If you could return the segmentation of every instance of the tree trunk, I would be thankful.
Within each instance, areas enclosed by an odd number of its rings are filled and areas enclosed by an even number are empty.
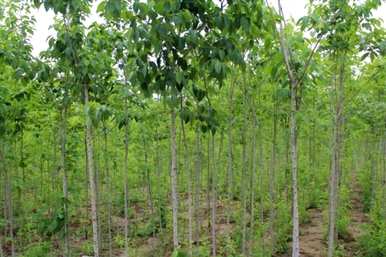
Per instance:
[[[227,214],[227,224],[231,223],[230,222],[230,218],[232,211],[231,202],[233,199],[233,135],[232,131],[234,115],[233,112],[233,83],[231,83],[230,91],[229,96],[229,112],[230,114],[228,124],[229,125],[228,130],[228,139],[227,160],[227,174],[226,179],[227,179],[226,183],[228,203]]]
[[[63,194],[64,200],[63,198],[64,221],[64,252],[63,250],[64,257],[70,257],[69,236],[69,218],[68,201],[69,203],[68,196],[69,198],[68,189],[68,183],[67,158],[66,148],[67,134],[67,106],[64,105],[61,111],[61,125],[60,129],[61,149],[61,166],[63,174]]]
[[[245,87],[244,92],[244,98],[243,102],[245,109],[244,107],[243,127],[241,136],[242,138],[242,173],[240,189],[241,189],[242,211],[242,225],[241,229],[242,237],[242,241],[241,248],[243,256],[246,256],[247,232],[247,200],[248,182],[247,177],[248,171],[247,173],[248,168],[247,149],[247,121],[248,111],[246,110],[247,102],[247,90]]]
[[[276,192],[275,188],[276,174],[276,163],[277,141],[277,125],[278,119],[277,110],[278,108],[276,86],[275,88],[274,97],[273,101],[274,101],[273,127],[272,131],[271,152],[271,157],[269,170],[269,194],[271,206],[269,213],[269,227],[271,236],[272,246],[276,245],[275,227],[276,207]]]
[[[88,171],[90,191],[91,213],[93,232],[93,239],[94,257],[100,257],[100,244],[98,218],[98,203],[97,201],[98,197],[97,186],[96,175],[94,167],[93,144],[93,130],[91,118],[89,112],[90,107],[89,104],[89,92],[88,85],[84,85],[84,104],[86,124],[86,143],[87,153]]]
[[[147,142],[145,138],[146,137],[142,137],[144,152],[144,158],[145,174],[146,186],[148,206],[151,212],[151,214],[154,214],[154,210],[153,197],[151,182],[149,165],[148,162],[148,149]]]
[[[296,83],[291,83],[291,103],[290,126],[290,131],[291,153],[291,163],[292,185],[292,220],[293,224],[292,237],[293,242],[292,243],[292,257],[298,257],[300,249],[299,238],[299,225],[298,202],[298,182],[297,178],[298,174],[297,159],[298,159],[297,154],[297,128],[296,115],[297,111],[296,94]]]
[[[194,241],[197,242],[199,241],[200,235],[201,222],[199,214],[200,203],[201,179],[201,158],[202,160],[201,151],[201,137],[200,130],[198,127],[196,130],[196,137],[195,141],[196,147],[195,145],[196,151],[195,169],[194,180],[194,200],[193,211],[195,219],[195,230]]]
[[[11,244],[11,256],[14,257],[16,256],[15,244],[14,235],[13,211],[12,192],[12,183],[9,172],[6,166],[5,165],[5,160],[2,152],[2,149],[0,149],[0,161],[3,165],[4,180],[5,206],[6,231],[7,229],[8,231],[8,236],[10,240]]]
[[[257,130],[256,132],[257,124],[257,120],[255,106],[253,102],[252,105],[252,109],[251,107],[252,115],[252,143],[251,147],[252,149],[251,154],[251,158],[252,164],[250,178],[250,217],[249,236],[249,240],[253,240],[254,225],[255,219],[254,221],[255,212],[254,214],[255,192],[255,181],[257,168],[256,153],[256,142]],[[248,249],[248,256],[251,256],[252,247],[252,243]]]
[[[335,95],[336,99],[335,104],[335,108],[334,127],[333,131],[332,164],[330,178],[329,203],[329,218],[328,241],[328,257],[333,257],[334,255],[336,235],[336,221],[338,202],[339,193],[339,189],[338,180],[340,175],[341,169],[341,160],[340,160],[342,140],[343,124],[344,95],[344,59],[339,61],[339,80],[337,84],[335,81]]]
[[[124,171],[123,169],[124,177],[124,208],[125,206],[124,213],[124,233],[125,256],[128,257],[129,255],[129,247],[128,243],[129,231],[129,220],[128,216],[129,202],[129,195],[128,174],[128,159],[129,137],[129,128],[128,107],[128,100],[126,96],[125,101],[125,120],[124,141],[124,148],[125,146],[124,153]]]
[[[171,112],[170,136],[171,142],[171,179],[172,201],[172,212],[173,234],[173,244],[174,250],[178,249],[179,245],[178,232],[178,197],[177,178],[178,180],[177,173],[177,154],[176,131],[176,113],[174,107],[172,107]]]
[[[213,257],[217,256],[216,254],[217,250],[216,241],[216,218],[217,202],[216,177],[216,164],[215,166],[216,159],[214,154],[215,152],[214,148],[215,146],[215,136],[213,132],[212,131],[211,144],[211,150],[210,148],[211,153],[207,152],[212,156],[212,161],[210,169],[211,170],[210,175],[211,179],[211,231],[212,251],[212,255]]]
[[[189,159],[189,153],[187,141],[185,127],[184,122],[182,119],[181,122],[182,138],[184,149],[184,170],[187,171],[188,175],[188,244],[189,256],[192,257],[193,255],[193,246],[192,248],[193,240],[193,212],[192,193],[192,182],[193,178],[192,175],[192,171],[189,165],[190,160]]]
[[[156,193],[158,208],[157,207],[159,219],[160,231],[162,234],[164,225],[163,220],[163,196],[161,188],[162,183],[163,185],[162,172],[162,162],[160,150],[160,135],[156,128],[156,161],[155,159],[156,165],[156,169],[158,181],[158,183],[156,183]]]
[[[1,236],[0,239],[0,257],[6,257],[4,255],[2,243],[3,238]]]
[[[108,200],[107,201],[108,208],[107,213],[107,219],[108,241],[108,256],[111,257],[113,256],[112,251],[112,181],[109,166],[108,145],[107,128],[105,123],[103,126],[104,145],[103,148],[104,155],[104,159],[105,177],[107,185]]]
[[[291,158],[292,189],[292,257],[299,257],[300,253],[299,236],[299,224],[298,201],[298,187],[297,189],[298,180],[297,145],[297,123],[296,119],[297,107],[297,89],[299,82],[293,69],[291,66],[291,58],[289,49],[284,34],[283,24],[280,21],[279,26],[279,37],[281,50],[283,54],[286,68],[290,84],[291,103],[290,118],[290,136]],[[284,20],[284,17],[281,6],[280,0],[278,0],[279,13]]]
[[[5,159],[3,155],[3,149],[0,148],[0,160],[1,168],[3,172],[4,176],[4,197],[5,199],[4,214],[6,222],[6,226],[5,233],[6,233],[8,229],[8,236],[10,240],[11,244],[11,255],[12,257],[16,256],[14,237],[13,220],[13,214],[12,193],[12,183],[10,177],[10,175],[5,163]],[[1,249],[1,254],[2,252],[2,247]],[[0,147],[2,147],[1,144]]]

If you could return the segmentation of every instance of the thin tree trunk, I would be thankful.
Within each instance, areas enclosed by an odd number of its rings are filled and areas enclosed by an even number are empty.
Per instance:
[[[382,207],[383,209],[383,218],[386,219],[386,203],[385,205],[386,199],[386,131],[384,127],[383,135],[381,138],[382,151],[381,152],[381,163],[382,171],[381,169],[382,174],[381,187],[383,191],[382,192],[382,197],[381,199],[383,203],[384,203]]]
[[[343,122],[344,94],[344,57],[339,62],[339,80],[337,84],[335,81],[335,95],[336,99],[335,106],[335,116],[334,121],[332,157],[332,164],[330,178],[329,206],[329,218],[328,241],[328,257],[333,257],[334,255],[336,236],[336,220],[338,203],[339,191],[339,187],[338,180],[340,175],[341,169],[341,164],[340,155],[342,142]]]
[[[242,140],[242,173],[241,182],[240,189],[241,187],[242,207],[242,225],[241,229],[242,235],[242,241],[241,248],[243,256],[246,256],[247,244],[247,207],[247,192],[248,188],[247,175],[248,166],[247,153],[247,120],[248,112],[245,107],[244,113],[242,135],[241,134]],[[244,92],[244,106],[247,107],[247,90],[245,87]]]
[[[250,217],[249,236],[249,240],[253,240],[254,225],[255,219],[254,207],[255,199],[255,181],[257,168],[256,157],[256,142],[257,130],[256,132],[257,124],[257,120],[255,106],[253,102],[252,105],[252,143],[251,148],[252,146],[251,157],[252,165],[250,177]],[[252,247],[252,243],[248,249],[248,256],[251,256]]]
[[[293,224],[292,237],[293,242],[292,245],[292,257],[298,257],[300,249],[299,238],[299,224],[298,201],[298,183],[297,176],[298,178],[297,155],[297,128],[296,115],[297,111],[296,94],[296,83],[291,83],[291,103],[290,126],[290,130],[291,152],[291,162],[292,184],[292,220]]]
[[[69,198],[68,189],[68,183],[67,158],[66,148],[67,134],[67,107],[64,105],[61,111],[61,127],[60,131],[61,137],[61,166],[63,174],[63,193],[64,199],[63,198],[64,221],[64,257],[70,256],[69,235],[69,218],[68,201],[69,203],[68,196]]]
[[[192,178],[193,180],[191,167],[189,165],[190,160],[189,159],[189,153],[187,141],[185,127],[184,122],[181,118],[182,142],[183,140],[184,152],[184,170],[187,171],[188,175],[188,248],[189,256],[192,257],[193,255],[193,219],[192,188]]]
[[[85,163],[85,180],[86,195],[89,195],[89,176],[88,161],[87,148],[86,137],[86,133],[84,135],[84,150],[86,162]],[[88,239],[88,231],[85,225],[83,229],[84,231],[84,238],[87,239]],[[85,219],[89,219],[89,206],[87,206],[86,211]],[[86,127],[83,129],[86,131]]]
[[[296,76],[295,72],[291,66],[291,54],[287,44],[283,29],[283,25],[280,21],[279,26],[279,37],[281,50],[283,54],[286,68],[290,84],[291,103],[290,120],[290,134],[291,156],[291,163],[292,185],[292,257],[300,257],[299,230],[299,224],[298,201],[298,190],[297,183],[298,185],[297,141],[297,123],[296,119],[297,109],[297,88],[300,82]],[[281,6],[280,0],[278,0],[279,13],[284,20],[284,17]],[[304,67],[306,70],[307,66]]]
[[[173,244],[174,250],[178,249],[179,245],[178,232],[178,197],[177,178],[178,180],[177,173],[177,154],[176,131],[176,113],[174,107],[172,107],[171,112],[170,134],[171,144],[171,179],[172,201],[172,212],[173,234]]]
[[[147,142],[145,138],[146,137],[142,137],[144,152],[144,157],[145,175],[147,196],[148,206],[151,212],[151,214],[154,214],[154,208],[153,199],[151,182],[149,165],[148,162],[148,149]]]
[[[129,128],[128,107],[128,100],[126,96],[124,106],[125,104],[125,120],[124,141],[124,171],[123,169],[124,177],[124,208],[125,206],[124,213],[124,234],[125,256],[128,257],[129,255],[129,246],[128,242],[129,232],[129,220],[128,216],[129,202],[129,195],[128,174],[128,164],[129,132]]]
[[[211,179],[211,231],[212,251],[212,255],[213,257],[217,256],[216,235],[216,219],[217,201],[217,197],[216,182],[217,184],[216,175],[216,167],[215,163],[216,163],[214,152],[215,154],[214,146],[215,148],[215,136],[213,132],[212,133],[211,148],[211,152],[212,162],[210,175]]]
[[[232,210],[232,208],[230,204],[233,199],[233,135],[232,131],[234,115],[233,112],[233,87],[234,83],[231,83],[230,91],[229,96],[229,112],[230,114],[228,124],[228,139],[227,160],[227,179],[226,183],[228,203],[227,216],[227,224],[231,223],[230,222],[230,218]]]
[[[268,173],[269,179],[269,195],[270,199],[271,207],[269,211],[269,228],[271,237],[272,245],[273,247],[276,243],[275,228],[276,206],[276,192],[275,188],[276,174],[276,165],[277,143],[277,129],[278,117],[277,112],[278,106],[276,93],[276,89],[275,87],[274,97],[273,101],[274,101],[273,127],[272,132],[271,151],[271,155],[270,166],[268,170],[269,174]]]
[[[194,179],[194,202],[193,211],[195,219],[195,230],[194,241],[197,242],[199,241],[200,235],[201,222],[199,214],[200,203],[201,179],[201,158],[202,160],[201,151],[201,137],[200,130],[201,129],[197,128],[195,134],[196,132],[196,140],[195,138],[196,150],[195,170]]]
[[[104,150],[103,148],[104,156],[104,160],[105,176],[107,184],[108,198],[107,203],[108,207],[107,214],[107,219],[108,241],[108,256],[111,257],[113,256],[112,251],[112,181],[109,166],[108,145],[107,128],[105,123],[103,127],[104,143]]]
[[[156,169],[158,181],[156,190],[157,194],[158,212],[159,219],[160,231],[162,234],[164,225],[163,222],[163,201],[162,203],[163,196],[162,198],[161,184],[163,184],[162,177],[162,163],[160,149],[160,135],[156,128]]]
[[[94,166],[93,145],[93,131],[91,118],[89,112],[89,92],[88,85],[84,85],[84,104],[86,124],[86,143],[87,151],[88,171],[90,191],[91,213],[93,232],[93,239],[94,257],[100,257],[100,245],[98,217],[98,203],[97,201],[98,197],[96,175]]]
[[[11,244],[11,256],[14,257],[16,256],[15,242],[14,235],[13,211],[12,190],[12,182],[10,176],[9,171],[5,165],[5,161],[1,151],[0,154],[0,160],[2,164],[3,162],[4,181],[5,195],[5,211],[6,225],[8,232],[8,236],[10,240]],[[0,151],[2,150],[1,148]]]
[[[1,236],[0,239],[0,257],[6,257],[4,255],[2,243],[3,238]]]
[[[4,158],[2,149],[0,148],[0,159],[1,167],[0,167],[3,171],[4,177],[4,197],[5,202],[4,211],[6,222],[6,227],[8,231],[8,236],[10,240],[11,244],[11,255],[12,257],[16,256],[14,237],[13,220],[13,214],[12,193],[12,183],[10,177],[10,175],[5,163],[6,163]],[[1,249],[1,254],[2,252],[2,247]]]
[[[210,165],[211,165],[210,151],[210,147],[211,141],[210,134],[208,134],[207,141],[207,186],[206,194],[207,198],[207,210],[208,216],[210,216],[211,208],[211,169]],[[211,218],[210,220],[209,218],[207,230],[208,228],[208,234],[212,233],[211,232]]]

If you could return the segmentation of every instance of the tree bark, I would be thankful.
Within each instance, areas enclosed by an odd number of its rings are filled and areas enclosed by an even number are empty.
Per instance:
[[[328,257],[333,257],[334,255],[336,236],[336,220],[338,204],[339,190],[339,186],[338,182],[341,171],[341,158],[340,160],[342,142],[343,122],[344,98],[344,57],[341,58],[343,59],[338,61],[339,67],[339,80],[337,84],[335,81],[335,99],[336,97],[335,106],[334,127],[333,131],[332,164],[330,178],[329,203],[329,217],[328,240]]]
[[[228,124],[229,125],[228,130],[228,139],[227,160],[227,179],[226,183],[228,203],[227,216],[227,224],[231,223],[230,222],[230,218],[232,210],[232,208],[230,204],[233,199],[233,135],[232,131],[234,115],[233,98],[233,94],[234,92],[233,87],[234,83],[231,83],[228,103],[229,105],[229,112],[230,114]]]
[[[193,178],[192,175],[192,171],[189,165],[190,162],[189,157],[189,153],[187,141],[185,127],[184,122],[185,121],[181,120],[182,140],[183,140],[184,152],[184,168],[186,172],[187,170],[188,176],[188,248],[189,256],[192,257],[193,255],[193,212],[192,193],[192,183]]]
[[[129,202],[129,195],[128,174],[128,164],[129,132],[129,128],[128,107],[128,100],[126,96],[124,105],[125,111],[125,119],[124,140],[124,171],[123,169],[124,177],[124,208],[125,206],[124,213],[124,233],[125,241],[124,239],[125,251],[125,256],[128,257],[129,255],[129,247],[128,243],[129,231],[129,220],[128,216]]]
[[[255,183],[257,168],[256,144],[257,130],[257,119],[256,114],[255,105],[256,104],[252,103],[252,109],[251,107],[252,115],[252,128],[251,132],[252,132],[251,158],[252,164],[250,178],[250,217],[249,236],[249,240],[253,240],[253,236],[255,217],[254,207],[255,201]],[[248,256],[251,256],[252,246],[251,248],[252,244],[251,243],[248,249]]]
[[[4,182],[5,204],[5,210],[6,228],[8,231],[8,236],[10,240],[11,244],[11,256],[14,257],[16,256],[15,242],[14,237],[13,209],[12,192],[12,182],[10,176],[9,171],[5,165],[5,160],[2,151],[2,149],[0,149],[0,163],[3,163],[2,167],[4,175]]]
[[[212,158],[210,177],[211,177],[211,233],[212,251],[212,255],[213,257],[217,256],[216,234],[216,218],[217,204],[216,175],[216,167],[215,162],[216,162],[214,146],[215,148],[215,136],[213,132],[211,134],[211,152],[210,154]]]
[[[173,244],[174,250],[178,249],[179,245],[178,230],[178,197],[177,178],[178,180],[177,173],[177,154],[176,131],[176,113],[174,107],[172,107],[171,112],[170,134],[171,144],[171,187],[172,193],[172,212],[173,234]]]
[[[297,178],[298,174],[297,159],[297,128],[296,115],[297,111],[296,94],[296,83],[291,83],[291,103],[290,126],[290,130],[291,152],[291,163],[292,185],[292,220],[293,224],[292,237],[293,242],[292,245],[292,257],[298,257],[300,249],[299,238],[299,224],[298,201],[298,183]]]
[[[103,145],[104,158],[104,163],[105,175],[107,186],[108,195],[107,206],[108,210],[107,211],[107,219],[108,241],[108,256],[111,257],[113,256],[112,249],[112,180],[109,167],[108,145],[107,127],[105,123],[103,126],[104,146]]]
[[[274,88],[275,92],[273,94],[274,108],[273,106],[274,111],[273,118],[272,138],[271,145],[271,155],[270,166],[268,170],[269,174],[268,173],[269,179],[269,194],[270,202],[272,206],[269,211],[269,227],[271,238],[272,246],[276,245],[275,227],[276,207],[276,192],[275,188],[276,174],[276,166],[277,144],[277,127],[278,119],[277,110],[278,108],[276,87]]]
[[[290,114],[290,131],[291,163],[292,185],[292,257],[300,257],[299,230],[299,224],[298,201],[298,186],[297,188],[298,180],[297,145],[297,123],[296,119],[297,107],[297,88],[300,82],[296,77],[295,72],[291,66],[291,55],[284,34],[283,24],[280,21],[279,26],[279,37],[281,50],[284,57],[284,61],[288,75],[290,86],[291,107]],[[284,17],[281,6],[280,0],[278,1],[279,12],[284,20]],[[305,67],[305,71],[308,66]]]
[[[67,157],[66,147],[67,135],[67,106],[64,104],[61,111],[61,126],[60,131],[61,137],[60,135],[61,141],[61,166],[63,174],[63,194],[64,200],[63,198],[64,221],[64,252],[63,250],[64,257],[70,256],[69,235],[69,215],[68,204],[69,200],[68,199],[69,195],[68,190],[68,182]]]
[[[248,110],[246,110],[247,103],[248,101],[246,85],[245,84],[244,93],[244,98],[243,102],[244,106],[243,123],[243,127],[241,136],[242,138],[242,169],[241,186],[240,184],[241,191],[242,209],[242,213],[241,217],[242,217],[241,227],[242,239],[241,248],[243,256],[246,256],[247,252],[247,245],[246,247],[247,241],[247,201],[248,183],[247,176],[248,172],[247,145],[247,122]]]
[[[194,184],[194,201],[193,210],[195,221],[195,230],[194,241],[197,242],[199,241],[201,224],[200,216],[199,216],[201,185],[201,162],[202,158],[201,153],[201,136],[200,129],[196,127],[195,135],[196,133],[195,146],[196,150],[195,148],[196,153],[195,154],[195,163]]]
[[[93,147],[93,130],[91,118],[89,112],[90,107],[89,104],[89,92],[88,85],[84,85],[84,103],[86,126],[86,142],[88,169],[89,184],[90,190],[91,215],[93,232],[93,239],[94,257],[100,257],[100,239],[98,219],[98,203],[97,201],[98,197],[96,176],[94,164]]]

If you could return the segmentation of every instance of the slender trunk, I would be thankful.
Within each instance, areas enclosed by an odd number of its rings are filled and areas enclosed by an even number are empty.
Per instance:
[[[69,238],[69,215],[68,204],[69,200],[68,199],[69,196],[68,191],[68,179],[67,162],[66,158],[67,154],[66,152],[67,130],[67,106],[64,105],[61,111],[61,127],[60,131],[61,137],[60,135],[61,141],[61,166],[63,174],[63,194],[64,200],[63,198],[64,221],[64,257],[70,257]]]
[[[290,84],[291,99],[290,124],[291,165],[292,183],[292,257],[299,257],[300,253],[299,236],[299,224],[298,201],[298,190],[297,186],[298,182],[297,143],[297,123],[296,119],[297,109],[297,90],[299,82],[302,82],[297,80],[303,78],[296,78],[296,74],[291,66],[291,55],[286,39],[284,35],[284,30],[283,25],[280,21],[279,26],[279,37],[281,50],[283,54],[286,68]],[[278,0],[278,5],[280,16],[284,18],[283,14],[280,0]]]
[[[151,214],[154,214],[154,210],[153,199],[151,183],[150,175],[150,171],[148,161],[148,152],[147,143],[144,137],[143,138],[144,156],[145,174],[146,186],[148,202],[148,206],[151,212]]]
[[[2,243],[3,238],[1,236],[0,239],[0,257],[6,257],[4,255]]]
[[[20,147],[20,160],[22,171],[22,180],[24,184],[25,181],[25,169],[24,152],[24,129],[21,129]]]
[[[97,186],[96,175],[94,167],[93,144],[93,134],[92,136],[93,131],[91,118],[89,112],[90,107],[89,104],[89,92],[88,85],[84,85],[84,104],[86,124],[86,141],[87,153],[88,171],[90,191],[91,213],[92,224],[93,232],[93,239],[94,257],[100,257],[100,245],[98,217],[98,203],[97,201],[98,197]]]
[[[383,218],[386,219],[386,203],[385,205],[386,199],[386,130],[384,129],[383,135],[381,138],[382,151],[381,152],[381,163],[382,171],[381,169],[382,174],[381,187],[383,191],[382,192],[382,199],[381,199],[384,204],[382,205],[383,211]]]
[[[12,184],[9,172],[7,168],[5,163],[6,163],[4,158],[2,149],[0,147],[0,161],[1,167],[0,167],[3,171],[4,177],[4,197],[5,202],[4,211],[6,223],[6,227],[5,231],[9,230],[8,231],[8,236],[10,240],[11,246],[11,255],[12,257],[16,256],[14,237],[14,231],[13,226],[14,228],[13,219],[13,213],[12,192]],[[1,249],[1,254],[2,252],[2,247]]]
[[[111,257],[113,256],[112,251],[112,181],[109,166],[108,145],[107,128],[105,124],[104,124],[103,128],[104,144],[104,150],[103,148],[104,155],[104,159],[105,177],[107,185],[107,191],[108,195],[107,206],[108,210],[107,211],[107,221],[108,243],[108,256]]]
[[[173,244],[174,250],[178,249],[179,245],[178,232],[178,197],[177,178],[178,180],[177,173],[177,154],[176,131],[176,113],[174,107],[172,107],[171,112],[170,136],[171,142],[171,179],[172,201],[172,212],[173,234]]]
[[[297,187],[298,182],[297,175],[298,177],[297,148],[297,128],[296,115],[297,111],[296,92],[296,83],[291,83],[291,103],[290,126],[290,130],[291,152],[291,162],[292,184],[292,220],[293,224],[292,237],[293,242],[292,243],[292,257],[298,257],[300,249],[299,240],[299,224],[298,201],[298,185]]]
[[[247,232],[247,192],[248,188],[247,175],[248,166],[247,153],[247,119],[248,113],[246,109],[245,111],[243,120],[242,139],[242,173],[241,182],[240,189],[241,187],[242,207],[242,225],[241,229],[242,235],[242,245],[241,243],[243,257],[244,256],[246,256]],[[245,87],[244,98],[244,106],[247,106],[247,94],[246,89]]]
[[[206,194],[207,198],[207,212],[210,217],[211,207],[211,169],[210,164],[211,166],[210,149],[210,145],[211,141],[210,134],[208,134],[207,141],[207,186]],[[208,228],[208,234],[212,233],[211,232],[211,218],[210,220],[209,218],[207,230]]]
[[[269,226],[272,244],[273,247],[276,243],[275,228],[276,206],[276,192],[275,188],[276,174],[276,163],[277,141],[277,124],[278,116],[277,118],[278,107],[276,91],[274,93],[274,102],[273,127],[272,132],[271,151],[271,155],[270,166],[268,170],[269,174],[268,173],[269,179],[269,196],[271,205],[272,205],[269,211]]]
[[[129,128],[128,107],[128,100],[126,96],[124,105],[125,105],[125,119],[124,140],[124,171],[123,169],[124,177],[124,208],[125,206],[124,213],[124,234],[125,256],[128,257],[129,255],[129,247],[128,243],[129,233],[129,222],[128,213],[129,205],[129,201],[128,168],[128,164],[129,132]]]
[[[375,197],[375,195],[377,191],[377,155],[377,151],[374,151],[372,155],[371,153],[370,160],[371,164],[370,171],[371,169],[370,178],[370,209],[372,209],[376,200]],[[377,149],[377,147],[375,147],[377,144],[376,136],[375,136],[375,138],[373,144],[374,148]],[[374,130],[373,134],[376,135],[375,131]]]
[[[231,85],[229,97],[229,112],[230,114],[228,124],[229,124],[228,131],[228,139],[227,160],[227,179],[226,183],[228,203],[227,218],[227,224],[231,223],[230,222],[230,218],[232,213],[231,201],[233,200],[233,132],[232,134],[233,121],[234,117],[233,116],[233,82]]]
[[[185,127],[184,122],[182,119],[181,122],[182,138],[184,149],[184,170],[187,171],[188,175],[188,244],[189,256],[192,257],[193,255],[193,221],[192,190],[192,180],[193,178],[191,169],[189,165],[190,160],[189,159],[189,153],[187,141]]]
[[[195,138],[196,150],[195,170],[194,179],[194,200],[193,211],[195,219],[195,230],[194,241],[197,242],[199,241],[201,224],[200,215],[199,216],[201,185],[201,137],[200,130],[198,127],[196,130],[196,140]]]
[[[11,256],[14,257],[16,256],[15,244],[14,235],[13,211],[12,190],[12,182],[10,176],[9,171],[5,165],[5,161],[1,151],[0,154],[0,160],[2,164],[3,162],[4,181],[5,195],[5,209],[6,227],[8,231],[8,236],[10,240],[11,246]],[[1,148],[0,151],[2,150]]]
[[[210,174],[211,180],[211,231],[212,251],[212,255],[213,257],[217,256],[216,254],[217,250],[216,241],[216,219],[217,201],[217,197],[216,182],[217,184],[216,175],[216,162],[214,152],[215,154],[214,146],[215,148],[215,137],[214,133],[212,133],[211,142],[211,150],[212,164],[210,168],[211,170]]]
[[[253,240],[254,225],[255,219],[254,221],[255,212],[254,214],[255,192],[255,182],[257,166],[256,159],[256,138],[257,130],[256,132],[257,124],[257,120],[255,107],[253,102],[252,107],[252,143],[251,148],[252,146],[251,157],[252,165],[251,169],[250,180],[250,217],[249,236],[249,240]],[[252,249],[251,244],[248,250],[248,256],[252,255],[251,254]]]
[[[341,169],[341,161],[340,156],[342,140],[343,124],[344,93],[344,62],[343,58],[339,62],[339,80],[337,84],[335,81],[335,95],[336,99],[335,104],[335,109],[334,128],[333,133],[332,164],[330,178],[329,206],[329,218],[328,241],[328,257],[333,257],[334,255],[336,235],[336,220],[338,203],[339,191],[339,187],[338,180],[340,175]]]
[[[158,211],[160,230],[161,234],[163,231],[164,224],[163,219],[163,204],[162,200],[163,198],[161,188],[162,183],[163,185],[162,176],[162,162],[160,150],[160,135],[156,128],[156,169],[158,181],[158,183],[156,183],[157,200],[158,206]]]

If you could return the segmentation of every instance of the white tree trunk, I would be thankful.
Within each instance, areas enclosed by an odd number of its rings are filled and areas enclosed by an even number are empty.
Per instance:
[[[337,84],[335,81],[335,108],[334,127],[333,131],[332,164],[330,178],[329,205],[329,218],[328,241],[328,257],[333,257],[334,255],[336,234],[336,220],[338,203],[339,193],[339,185],[338,181],[340,176],[341,170],[341,159],[340,159],[342,143],[343,121],[344,97],[344,56],[342,59],[338,60],[339,66],[339,80]]]
[[[292,257],[299,257],[300,246],[299,241],[299,224],[298,201],[298,188],[297,183],[298,185],[297,175],[298,171],[297,162],[297,129],[296,114],[297,110],[296,97],[296,83],[291,83],[291,105],[290,126],[290,130],[291,152],[291,162],[292,184],[292,220],[293,224],[292,237]]]
[[[128,174],[128,157],[129,135],[129,130],[128,117],[127,108],[128,110],[127,101],[127,97],[125,100],[125,116],[126,122],[125,120],[124,141],[125,146],[124,155],[124,171],[123,169],[124,175],[124,208],[125,206],[124,213],[124,234],[125,240],[124,238],[125,252],[125,257],[129,257],[129,247],[128,243],[129,231],[129,220],[128,216],[129,200],[129,195]]]
[[[211,231],[212,251],[212,255],[213,257],[217,256],[216,233],[216,221],[217,201],[216,178],[216,164],[215,166],[216,159],[214,154],[215,152],[214,148],[215,146],[215,136],[212,132],[211,149],[211,154],[210,154],[212,158],[211,171],[211,223]]]
[[[178,249],[179,245],[178,232],[178,203],[177,172],[177,154],[176,131],[176,113],[174,107],[172,107],[171,114],[170,134],[171,144],[171,174],[172,206],[172,213],[173,235],[173,244],[174,250]]]
[[[63,251],[64,257],[69,257],[70,255],[69,240],[69,224],[68,197],[69,197],[68,192],[68,175],[66,159],[66,152],[67,130],[67,109],[65,105],[61,111],[61,129],[60,133],[61,139],[61,166],[63,174],[63,182],[62,180],[63,188],[63,192],[64,200],[63,204],[64,214],[64,247]]]
[[[89,112],[89,96],[88,85],[84,85],[84,104],[86,124],[86,139],[87,159],[88,165],[87,163],[88,171],[89,183],[90,191],[89,189],[90,196],[91,210],[91,214],[93,233],[93,239],[94,257],[100,257],[100,244],[98,218],[98,203],[97,201],[98,197],[96,176],[94,164],[93,147],[93,137],[92,133],[93,131],[91,118]]]

